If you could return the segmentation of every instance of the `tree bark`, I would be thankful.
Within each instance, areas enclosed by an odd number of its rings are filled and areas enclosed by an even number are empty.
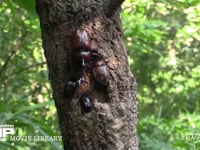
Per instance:
[[[48,65],[50,79],[54,98],[58,114],[60,128],[63,139],[64,150],[123,150],[127,149],[134,150],[138,150],[138,143],[136,133],[137,110],[136,103],[136,98],[135,94],[136,90],[136,82],[130,70],[128,63],[126,50],[123,44],[120,16],[120,6],[123,0],[115,1],[117,0],[86,0],[88,1],[80,0],[36,0],[36,8],[39,15],[42,34],[43,46]],[[86,74],[88,82],[81,85],[76,89],[75,96],[71,98],[65,96],[65,88],[67,81],[69,81],[71,77],[71,68],[76,71],[76,70],[71,63],[72,59],[70,54],[72,50],[72,33],[78,29],[83,29],[87,31],[92,38],[92,48],[106,58],[109,71],[109,83],[106,87],[98,84],[92,76],[92,72]],[[79,98],[83,95],[88,95],[91,99],[92,105],[92,109],[90,113],[82,114],[79,102]]]

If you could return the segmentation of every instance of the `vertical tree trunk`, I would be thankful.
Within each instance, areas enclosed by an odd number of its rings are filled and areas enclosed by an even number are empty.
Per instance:
[[[37,11],[39,15],[44,50],[48,65],[50,78],[53,92],[53,96],[57,109],[60,127],[63,138],[63,142],[65,150],[104,150],[123,150],[127,149],[134,150],[138,150],[138,143],[136,133],[136,127],[137,115],[135,90],[136,84],[135,79],[131,73],[128,65],[127,56],[123,43],[120,16],[120,6],[123,0],[86,0],[88,1],[80,0],[36,0],[37,7]],[[75,65],[71,63],[72,59],[70,54],[72,50],[72,33],[78,29],[84,29],[89,33],[92,38],[92,49],[94,49],[106,59],[109,70],[109,83],[107,86],[103,86],[97,83],[92,76],[92,72],[87,73],[88,82],[81,85],[76,89],[76,96],[70,97],[65,97],[65,89],[67,81],[69,81],[71,77],[71,72],[77,69],[72,67]],[[92,109],[90,113],[82,114],[79,102],[79,98],[83,95],[91,97]]]

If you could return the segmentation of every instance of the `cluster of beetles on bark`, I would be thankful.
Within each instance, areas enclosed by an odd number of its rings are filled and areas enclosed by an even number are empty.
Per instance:
[[[73,33],[72,38],[72,45],[73,49],[72,50],[72,60],[75,60],[76,64],[75,68],[79,70],[80,74],[78,78],[67,81],[65,88],[65,92],[67,95],[67,97],[72,97],[75,92],[76,88],[78,88],[78,86],[84,82],[86,82],[84,76],[84,72],[90,73],[94,80],[96,82],[102,86],[104,87],[108,85],[108,79],[109,73],[106,61],[105,60],[104,56],[97,52],[97,50],[91,49],[91,38],[89,34],[86,30],[80,29],[78,29]],[[88,95],[81,95],[79,101],[82,113],[88,113],[90,112],[92,108],[92,104],[91,99]]]

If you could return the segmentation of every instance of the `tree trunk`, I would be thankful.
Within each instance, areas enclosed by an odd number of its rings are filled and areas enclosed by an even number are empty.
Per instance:
[[[39,15],[44,50],[48,65],[49,73],[55,102],[58,114],[60,127],[63,139],[64,149],[67,150],[124,150],[128,149],[133,150],[138,150],[138,143],[136,133],[137,110],[136,105],[136,98],[135,94],[136,90],[136,82],[130,71],[128,63],[126,50],[123,44],[122,33],[120,18],[120,6],[123,0],[86,0],[64,0],[36,0],[37,11]],[[83,29],[88,32],[92,40],[91,48],[104,58],[102,58],[106,64],[109,72],[108,81],[108,85],[99,84],[94,77],[94,72],[92,72],[94,66],[90,66],[90,71],[84,71],[75,65],[77,58],[72,57],[73,50],[72,46],[72,33],[78,29]],[[71,96],[66,96],[65,89],[66,89],[66,85],[73,77],[73,75],[81,74],[82,71],[86,81],[75,88],[75,92],[71,93]],[[80,97],[84,95],[88,96],[91,100],[91,112],[84,114],[80,104]]]

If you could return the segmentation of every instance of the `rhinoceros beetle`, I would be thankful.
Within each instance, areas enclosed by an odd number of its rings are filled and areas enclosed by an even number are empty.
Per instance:
[[[79,79],[74,80],[76,79],[70,80],[68,81],[65,88],[67,95],[71,97],[76,88],[77,87],[83,82],[85,82],[83,75],[83,71],[90,72],[96,81],[103,86],[106,86],[108,83],[108,78],[109,74],[108,72],[108,68],[103,56],[95,50],[91,49],[91,38],[87,31],[82,29],[79,29],[75,31],[72,36],[72,48],[73,46],[72,53],[72,58],[75,69],[80,70],[81,70],[81,75],[80,73]]]
[[[109,76],[108,72],[108,68],[106,63],[102,60],[98,60],[94,62],[92,70],[93,74],[93,75],[97,82],[105,86],[108,84],[108,76]]]
[[[80,29],[79,29],[75,31],[72,36],[72,43],[73,49],[84,49],[82,48],[87,49],[91,49],[91,38],[88,33],[87,31]]]
[[[91,112],[92,104],[91,100],[88,96],[84,95],[80,97],[82,98],[79,99],[81,110],[81,112],[82,114]]]
[[[84,73],[89,73],[94,78],[96,82],[103,86],[107,86],[108,84],[108,79],[109,73],[107,65],[103,56],[95,50],[91,49],[91,38],[87,31],[86,30],[78,29],[73,33],[72,40],[72,46],[71,55],[72,59],[70,60],[74,61],[71,63],[74,68],[80,71],[75,71],[75,73],[80,72],[81,72],[78,78],[75,79],[74,77],[66,83],[65,92],[65,93],[68,97],[72,97],[76,91],[76,89],[82,82],[86,82],[85,78],[84,77]],[[79,100],[80,105],[82,114],[91,112],[92,107],[92,103],[90,98],[83,93]]]

